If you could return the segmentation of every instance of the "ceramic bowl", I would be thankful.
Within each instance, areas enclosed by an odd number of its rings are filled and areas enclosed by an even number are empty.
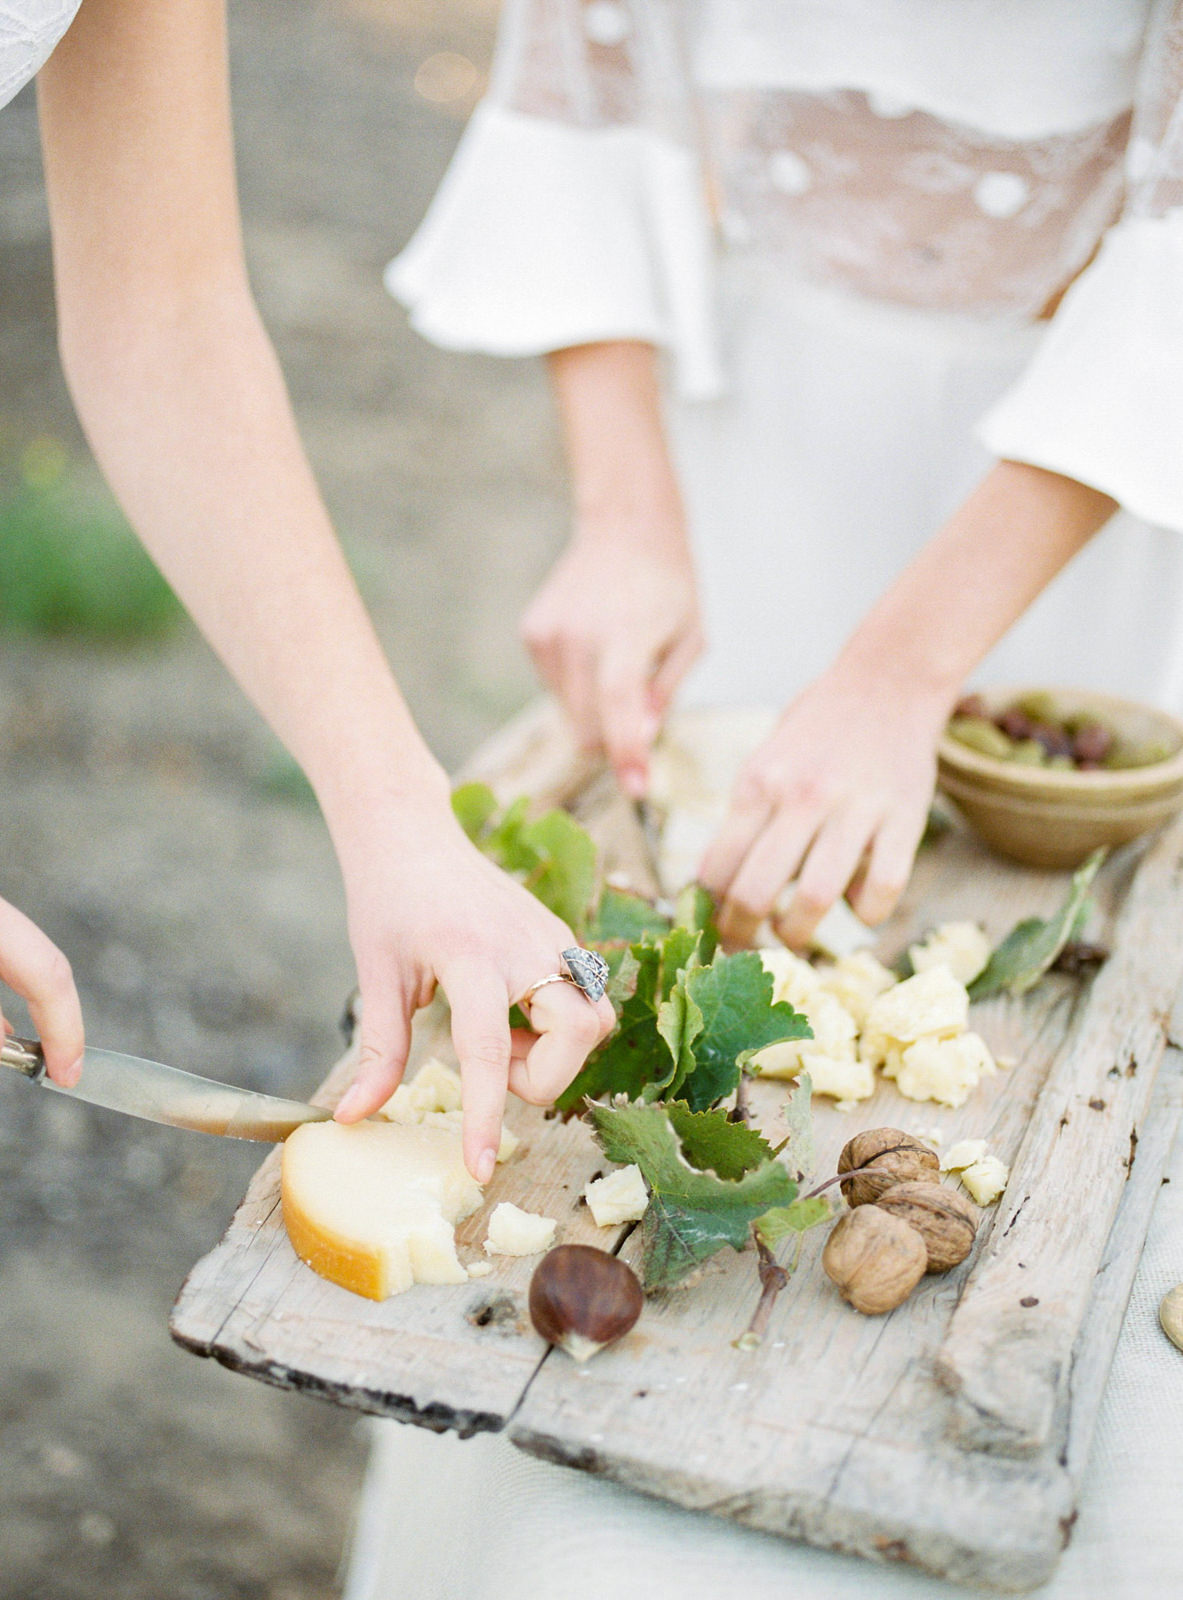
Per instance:
[[[1051,696],[1060,717],[1085,715],[1109,726],[1119,737],[1135,742],[1160,742],[1173,752],[1168,758],[1148,766],[1118,770],[1077,771],[1023,765],[983,754],[944,734],[938,748],[938,785],[987,844],[1002,854],[1035,867],[1058,869],[1076,867],[1099,845],[1120,845],[1165,822],[1183,807],[1183,721],[1148,705],[1089,690],[1042,688],[1037,691]],[[979,691],[991,714],[1037,690],[1023,687]]]

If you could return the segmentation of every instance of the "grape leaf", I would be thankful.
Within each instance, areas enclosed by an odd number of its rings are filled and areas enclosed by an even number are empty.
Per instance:
[[[674,921],[677,925],[699,933],[703,936],[699,942],[699,954],[703,965],[708,965],[713,961],[718,945],[718,932],[715,920],[715,904],[710,892],[698,883],[690,883],[677,896]]]
[[[453,791],[452,808],[469,838],[504,870],[518,877],[537,898],[570,925],[578,938],[583,936],[597,881],[596,847],[590,837],[569,814],[556,808],[533,820],[529,816],[529,801],[524,797],[517,799],[498,816],[498,804],[491,790],[481,784],[468,784]]]
[[[783,1114],[789,1129],[786,1137],[776,1149],[776,1154],[783,1157],[785,1166],[800,1181],[814,1170],[816,1160],[813,1136],[812,1107],[812,1081],[806,1071],[797,1079],[789,1093]]]
[[[1073,876],[1068,895],[1059,910],[1049,919],[1031,918],[1021,921],[995,949],[985,969],[967,988],[972,1001],[982,1000],[1004,991],[1017,997],[1031,989],[1053,965],[1064,945],[1083,930],[1090,903],[1089,888],[1108,852],[1102,847],[1094,852]]]
[[[479,842],[498,810],[498,802],[492,790],[486,785],[479,783],[469,783],[453,789],[451,800],[453,811],[467,836],[475,843]]]
[[[661,977],[661,946],[643,943],[629,947],[628,960],[636,974],[631,995],[614,1000],[618,1010],[617,1027],[592,1055],[577,1077],[556,1102],[560,1110],[575,1110],[585,1098],[598,1098],[622,1093],[638,1099],[647,1085],[655,1080],[669,1081],[676,1059],[657,1027]]]
[[[585,1098],[596,1099],[623,1093],[631,1099],[660,1096],[694,1069],[693,1040],[702,1029],[694,1008],[673,997],[683,971],[695,963],[700,934],[687,929],[673,928],[659,941],[650,937],[629,946],[615,980],[610,981],[609,994],[618,1010],[618,1027],[591,1056],[584,1068],[556,1103],[564,1112],[577,1108]],[[637,976],[631,992],[626,989],[624,980],[635,964]]]
[[[828,1220],[832,1214],[831,1203],[824,1194],[795,1200],[787,1206],[773,1208],[757,1219],[754,1226],[761,1239],[770,1250],[791,1233],[801,1233]]]
[[[688,996],[684,982],[676,982],[659,1009],[657,1020],[658,1031],[669,1047],[673,1065],[671,1073],[662,1081],[656,1081],[646,1088],[644,1098],[648,1100],[659,1098],[675,1098],[696,1066],[694,1046],[704,1027],[702,1014],[695,1002]]]
[[[729,1123],[722,1111],[700,1114],[656,1105],[594,1104],[589,1112],[604,1153],[613,1161],[638,1165],[652,1193],[642,1224],[644,1284],[647,1289],[671,1288],[727,1244],[742,1250],[754,1219],[774,1209],[792,1204],[797,1188],[773,1156],[762,1136],[738,1123]],[[689,1159],[690,1148],[703,1160],[710,1158],[714,1165],[703,1170]],[[741,1173],[737,1178],[720,1176],[718,1168]]]
[[[586,937],[589,943],[602,944],[620,941],[631,942],[641,939],[646,933],[660,935],[667,932],[671,925],[670,919],[644,898],[612,887],[606,887],[588,927]]]
[[[538,864],[527,873],[526,884],[538,899],[570,926],[577,936],[581,938],[596,887],[597,857],[595,843],[573,818],[561,810],[552,810],[522,829],[523,840],[538,853]]]
[[[681,1142],[684,1154],[694,1167],[705,1170],[709,1168],[722,1178],[736,1180],[757,1169],[777,1154],[760,1130],[744,1123],[731,1121],[723,1109],[693,1112],[684,1101],[671,1100],[664,1108]]]
[[[693,1109],[703,1109],[736,1089],[740,1071],[753,1054],[774,1042],[812,1037],[808,1021],[785,1002],[773,1002],[773,981],[756,951],[745,951],[729,956],[718,956],[710,966],[689,970],[684,981],[687,994],[702,1015],[703,1027],[694,1045],[695,1068],[683,1081],[684,1096]]]

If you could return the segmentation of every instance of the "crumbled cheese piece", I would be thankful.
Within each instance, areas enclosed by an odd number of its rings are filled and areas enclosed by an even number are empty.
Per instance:
[[[555,1219],[524,1211],[510,1202],[502,1202],[494,1208],[489,1220],[488,1236],[483,1244],[486,1255],[498,1254],[522,1256],[540,1253],[550,1248],[554,1241],[557,1225]]]
[[[597,1227],[607,1227],[630,1221],[640,1220],[648,1206],[649,1194],[638,1165],[630,1164],[601,1178],[590,1180],[582,1191]]]
[[[833,1097],[840,1102],[839,1109],[850,1109],[855,1103],[869,1098],[876,1090],[873,1068],[851,1055],[845,1058],[836,1058],[815,1052],[807,1052],[801,1059],[799,1071],[809,1073],[813,1093]]]
[[[435,1057],[428,1059],[413,1080],[400,1084],[378,1114],[382,1117],[401,1126],[432,1126],[458,1133],[462,1130],[461,1081],[459,1073]],[[499,1164],[510,1160],[520,1144],[519,1137],[503,1124],[496,1160]]]
[[[808,1000],[820,990],[821,984],[819,973],[810,963],[782,946],[772,946],[759,950],[762,965],[773,979],[773,1002],[785,1001],[797,1009],[804,1009]]]
[[[818,970],[820,985],[843,1005],[859,1029],[865,1024],[870,1008],[879,995],[896,985],[897,980],[894,974],[877,960],[870,952],[863,950],[839,959],[835,965]]]
[[[417,1108],[425,1112],[448,1112],[460,1109],[462,1102],[461,1079],[459,1073],[437,1058],[431,1057],[423,1065],[408,1085],[411,1103]]]
[[[986,1140],[963,1140],[953,1146],[941,1164],[942,1170],[957,1173],[962,1184],[979,1205],[987,1205],[996,1200],[1004,1190],[1009,1177],[1009,1169],[999,1158],[988,1153]]]
[[[967,1139],[958,1142],[950,1149],[940,1164],[941,1170],[947,1172],[956,1172],[972,1165],[987,1155],[987,1141]]]
[[[963,1032],[967,1025],[969,1001],[967,991],[946,965],[940,964],[894,986],[875,1000],[868,1014],[864,1036],[908,1045],[927,1036],[948,1037]]]
[[[955,1108],[963,1105],[982,1077],[993,1072],[993,1063],[984,1042],[975,1034],[967,1033],[955,1038],[945,1039],[929,1036],[918,1040],[903,1050],[895,1076],[897,1087],[905,1097],[914,1100],[931,1100]]]
[[[762,1075],[779,1078],[792,1078],[807,1068],[807,1057],[814,1055],[854,1063],[856,1059],[855,1043],[856,1031],[854,1020],[834,996],[818,988],[799,1007],[808,1020],[812,1033],[812,1038],[786,1041],[767,1047],[752,1058],[752,1066]]]
[[[473,1262],[467,1265],[467,1273],[469,1278],[478,1278],[490,1275],[494,1269],[492,1263],[486,1260]]]
[[[988,1155],[960,1172],[960,1182],[980,1206],[989,1205],[998,1199],[1003,1192],[1009,1179],[1009,1170],[999,1157]]]
[[[969,984],[987,967],[992,951],[991,944],[981,927],[972,921],[945,923],[928,934],[923,941],[910,947],[909,953],[915,974],[923,973],[942,963],[948,966],[956,979],[965,986]]]

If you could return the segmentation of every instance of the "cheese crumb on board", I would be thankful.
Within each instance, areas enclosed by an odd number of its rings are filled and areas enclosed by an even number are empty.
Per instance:
[[[832,966],[819,969],[818,976],[821,986],[843,1005],[854,1021],[857,1028],[862,1029],[872,1005],[879,996],[897,984],[896,976],[869,952],[864,950],[841,958]]]
[[[502,1202],[494,1208],[489,1220],[488,1236],[483,1244],[487,1255],[497,1254],[523,1256],[541,1253],[549,1249],[554,1242],[557,1225],[555,1219],[522,1210],[511,1202]]]
[[[960,983],[967,986],[985,969],[992,953],[992,946],[983,929],[976,923],[965,921],[942,924],[920,942],[911,946],[909,952],[914,972],[920,974],[940,964],[946,965]]]
[[[630,1164],[601,1178],[590,1180],[582,1192],[597,1226],[606,1227],[641,1219],[648,1205],[649,1194],[639,1167],[635,1164]]]
[[[454,1224],[480,1207],[483,1192],[465,1168],[459,1133],[449,1128],[371,1120],[348,1126],[328,1121],[301,1125],[284,1141],[280,1190],[284,1222],[296,1254],[323,1277],[368,1298],[381,1301],[418,1283],[461,1283],[468,1277],[455,1252]]]
[[[400,1085],[377,1114],[403,1126],[427,1125],[448,1128],[458,1133],[462,1129],[461,1080],[459,1073],[437,1058],[431,1057],[423,1065],[413,1079]],[[520,1139],[503,1123],[496,1160],[499,1164],[510,1160],[520,1145]]]
[[[946,965],[940,964],[898,984],[878,997],[871,1006],[864,1030],[864,1042],[869,1038],[868,1052],[886,1054],[886,1047],[913,1043],[924,1036],[950,1037],[964,1031],[968,1022],[968,993]]]
[[[993,1075],[995,1068],[987,1046],[977,1034],[968,1032],[953,1038],[921,1038],[903,1050],[893,1072],[898,1090],[907,1098],[918,1101],[929,1100],[954,1108],[964,1104],[983,1077]]]
[[[466,1270],[469,1278],[480,1278],[490,1275],[494,1270],[492,1262],[486,1260],[469,1263]]]
[[[803,1009],[806,1001],[821,990],[820,972],[808,962],[783,946],[771,946],[759,950],[761,963],[773,980],[773,1000],[787,1002],[796,1009]]]
[[[960,1107],[983,1079],[994,1074],[997,1066],[981,1036],[968,1031],[969,998],[965,983],[944,958],[902,982],[865,949],[843,957],[831,965],[816,968],[783,947],[760,950],[762,963],[774,980],[774,999],[787,1001],[806,1017],[814,1037],[769,1046],[752,1057],[751,1070],[764,1077],[791,1079],[809,1072],[814,1094],[831,1096],[843,1110],[871,1096],[877,1087],[876,1069],[895,1081],[904,1098]],[[968,972],[989,943],[975,923],[946,924],[914,951],[942,952],[958,961],[960,970]]]
[[[979,1205],[989,1205],[998,1199],[1005,1189],[1009,1176],[1009,1169],[999,1157],[989,1154],[985,1140],[963,1140],[953,1146],[942,1161],[941,1170],[956,1173],[962,1185]]]

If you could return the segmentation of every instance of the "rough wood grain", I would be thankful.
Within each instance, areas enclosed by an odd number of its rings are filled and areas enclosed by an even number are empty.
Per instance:
[[[173,1316],[182,1343],[271,1382],[313,1389],[343,1404],[461,1433],[506,1426],[519,1446],[680,1503],[794,1537],[1003,1589],[1029,1589],[1049,1576],[1071,1528],[1080,1473],[1151,1208],[1183,1102],[1178,1026],[1167,1024],[1183,968],[1182,826],[1107,863],[1098,885],[1100,933],[1115,955],[1092,984],[1053,978],[1020,1002],[998,999],[975,1008],[974,1024],[1009,1066],[958,1111],[904,1101],[890,1083],[850,1115],[817,1101],[818,1172],[832,1171],[840,1145],[858,1128],[888,1123],[944,1143],[981,1136],[1014,1170],[1006,1198],[985,1215],[973,1257],[948,1276],[929,1280],[889,1318],[863,1319],[842,1303],[816,1265],[822,1240],[811,1235],[760,1348],[733,1349],[759,1295],[752,1253],[723,1252],[692,1287],[652,1298],[634,1334],[584,1368],[542,1348],[521,1314],[531,1262],[498,1262],[493,1275],[458,1290],[417,1288],[378,1307],[321,1282],[294,1260],[277,1212],[276,1158],[264,1164],[222,1244],[194,1269]],[[905,901],[879,943],[888,958],[934,923],[956,917],[981,919],[996,939],[1022,916],[1051,911],[1064,893],[1063,875],[1032,873],[988,856],[958,830],[922,856]],[[634,880],[645,870],[644,844],[631,809],[602,775],[578,763],[551,707],[522,717],[472,769],[507,798],[529,787],[543,803],[571,803]],[[532,1147],[498,1175],[492,1195],[559,1216],[562,1238],[587,1238],[635,1257],[636,1239],[594,1229],[577,1195],[601,1160],[585,1129],[515,1106],[509,1117]],[[667,765],[695,772],[702,787],[724,785],[758,723],[698,715],[676,726]],[[416,1053],[446,1048],[446,1017],[436,1009],[416,1025]],[[784,1087],[766,1081],[752,1090],[759,1119],[774,1135]],[[481,1213],[460,1232],[463,1255],[483,1236]],[[325,1085],[330,1098],[351,1072],[348,1056]]]
[[[1177,993],[1183,935],[1183,835],[1176,827],[1159,837],[1147,852],[1113,931],[1113,953],[1092,985],[1083,1014],[1056,1055],[1019,1152],[989,1247],[979,1260],[937,1359],[938,1376],[956,1395],[953,1428],[963,1445],[1015,1454],[1029,1453],[1047,1445],[1077,1331],[1084,1317],[1095,1271],[1136,1156],[1138,1140],[1167,1038],[1167,1025]]]

